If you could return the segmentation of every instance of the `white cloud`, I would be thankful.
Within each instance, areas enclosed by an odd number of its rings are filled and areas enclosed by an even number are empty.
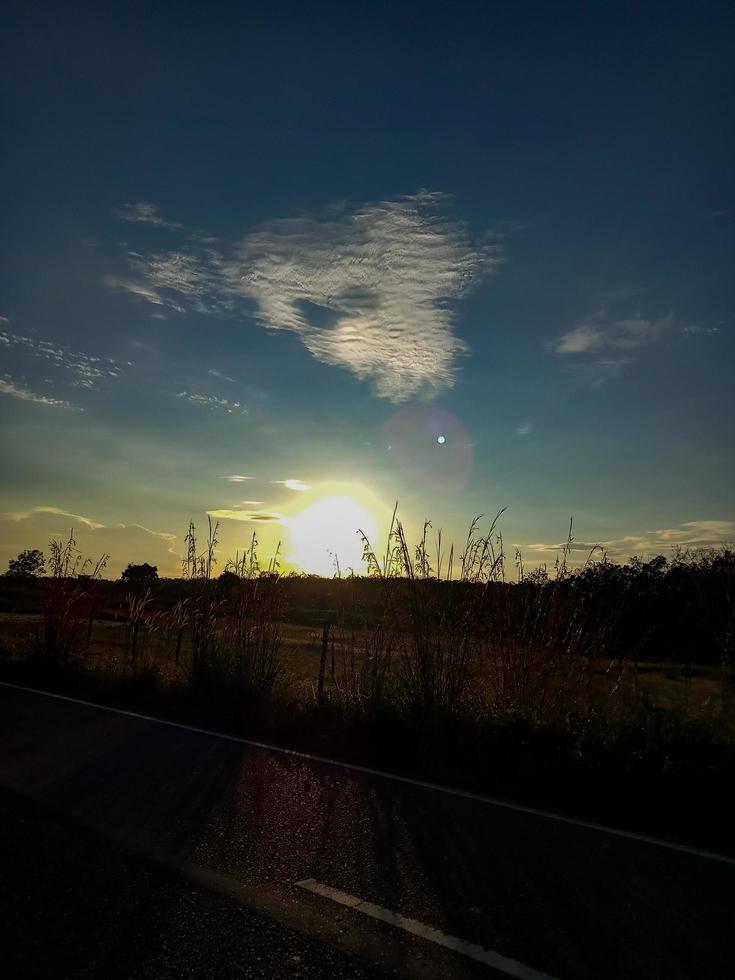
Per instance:
[[[212,376],[220,380],[224,380],[231,383],[236,383],[235,379],[223,373],[216,369],[212,368],[207,372]]]
[[[176,394],[178,398],[182,398],[197,406],[209,409],[222,411],[228,414],[244,415],[248,413],[248,409],[239,402],[231,401],[227,399],[219,398],[213,395],[204,395],[183,391]]]
[[[579,353],[599,348],[603,342],[603,335],[601,330],[588,326],[582,325],[563,335],[556,343],[554,348],[557,353]]]
[[[290,490],[303,492],[312,488],[309,485],[298,479],[286,479],[284,480],[269,481],[272,483],[281,485]]]
[[[532,421],[527,421],[519,424],[516,428],[516,433],[520,436],[525,436],[531,433],[534,429],[534,425]]]
[[[116,216],[128,222],[139,223],[173,230],[182,229],[182,224],[165,220],[161,215],[157,207],[151,203],[141,202],[136,203],[125,204],[115,212]]]
[[[423,192],[411,197],[338,212],[323,220],[301,218],[274,222],[240,241],[236,261],[227,265],[230,281],[240,294],[256,301],[258,319],[269,328],[293,330],[316,359],[350,369],[359,379],[371,381],[378,396],[400,402],[425,390],[451,387],[456,379],[456,358],[467,350],[465,343],[455,335],[452,302],[462,297],[470,286],[498,264],[497,249],[473,245],[464,226],[441,216],[445,196]]]
[[[701,520],[699,521],[687,522],[681,526],[688,528],[692,528],[696,531],[704,534],[708,534],[720,539],[735,536],[735,522],[731,521],[711,520]]]
[[[585,321],[561,336],[551,344],[551,348],[556,354],[564,355],[567,363],[581,378],[593,387],[598,387],[618,376],[631,361],[632,351],[653,343],[660,339],[673,323],[673,313],[653,320],[637,314],[626,318],[611,319],[605,308],[592,315]]]
[[[0,395],[7,395],[15,398],[40,404],[51,407],[71,408],[70,403],[66,401],[52,398],[35,392],[24,386],[19,385],[10,380],[0,378]]]
[[[5,514],[6,518],[15,522],[25,520],[36,515],[45,514],[67,517],[88,527],[93,530],[103,528],[105,525],[85,516],[72,513],[60,508],[52,506],[37,506],[25,511],[9,512]]]
[[[236,474],[235,474],[222,477],[232,483],[241,483],[255,479],[253,477],[244,475]]]
[[[166,307],[180,313],[186,313],[185,308],[168,297],[164,297],[156,290],[142,281],[118,278],[111,276],[106,278],[105,283],[112,288],[123,290],[138,298],[157,306]],[[152,314],[159,317],[163,314]]]
[[[458,359],[468,348],[454,332],[455,306],[473,284],[494,271],[500,260],[498,245],[473,243],[465,225],[446,217],[447,196],[422,191],[413,196],[351,208],[336,208],[323,218],[307,217],[274,221],[245,236],[228,259],[210,247],[197,247],[146,256],[129,253],[129,260],[138,277],[137,283],[113,279],[109,282],[155,304],[231,316],[242,302],[255,305],[255,316],[264,327],[295,332],[315,359],[350,370],[357,378],[371,382],[378,396],[397,402],[454,385]]]
[[[181,251],[163,252],[144,257],[136,253],[128,253],[129,264],[142,277],[143,283],[120,282],[122,287],[157,305],[165,305],[178,312],[185,312],[187,307],[201,313],[212,314],[229,314],[234,310],[235,298],[223,272],[221,255],[208,247],[200,254]],[[177,299],[171,298],[170,293],[176,294]]]
[[[218,509],[207,511],[208,515],[217,519],[238,520],[236,521],[263,523],[281,523],[283,519],[283,515],[270,512],[246,510],[242,509]]]
[[[73,378],[72,384],[77,387],[93,390],[110,378],[117,378],[122,372],[120,365],[111,358],[97,356],[74,350],[49,340],[1,331],[0,336],[0,344],[17,348],[26,354],[49,362],[55,367],[70,373]],[[49,403],[64,404],[51,399]]]
[[[631,350],[651,343],[659,339],[673,321],[672,313],[654,320],[637,315],[626,318],[609,321],[604,310],[595,314],[586,321],[560,337],[553,345],[555,352],[561,354],[577,354],[600,350]]]
[[[634,555],[655,555],[665,553],[675,547],[690,548],[701,548],[714,547],[735,540],[735,521],[715,520],[701,520],[682,523],[672,528],[664,528],[648,531],[638,534],[628,534],[616,539],[595,542],[573,541],[571,551],[589,552],[593,549],[601,549],[613,558],[624,559]],[[554,543],[534,543],[521,546],[521,550],[532,552],[559,553],[565,546],[565,541]]]
[[[43,548],[43,540],[48,541],[49,536],[67,536],[72,526],[80,554],[89,555],[92,550],[111,554],[111,565],[107,567],[106,574],[118,574],[129,561],[148,561],[158,565],[163,574],[177,574],[181,556],[177,551],[178,536],[174,533],[156,531],[137,523],[126,524],[121,522],[106,524],[90,517],[74,513],[56,506],[38,506],[0,515],[0,521],[8,522],[2,529],[0,551],[11,553],[19,547],[37,546]]]

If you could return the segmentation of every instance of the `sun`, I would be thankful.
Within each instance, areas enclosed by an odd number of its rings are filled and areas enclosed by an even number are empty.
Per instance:
[[[289,534],[288,560],[303,571],[331,577],[336,571],[338,562],[340,572],[345,573],[352,569],[358,573],[364,571],[363,542],[357,530],[362,531],[370,539],[374,539],[377,531],[377,522],[374,514],[350,495],[331,495],[322,497],[285,521]]]

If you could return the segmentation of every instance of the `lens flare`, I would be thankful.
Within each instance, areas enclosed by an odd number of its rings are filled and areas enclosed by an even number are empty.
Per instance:
[[[384,449],[396,467],[405,472],[416,485],[430,488],[438,493],[449,494],[461,490],[470,479],[473,463],[473,447],[469,436],[461,423],[452,415],[433,406],[420,405],[400,410],[387,420],[383,428]]]

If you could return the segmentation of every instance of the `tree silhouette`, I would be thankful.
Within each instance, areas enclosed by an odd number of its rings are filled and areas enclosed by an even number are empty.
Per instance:
[[[37,549],[29,549],[23,551],[14,559],[10,560],[6,576],[18,578],[28,578],[40,576],[45,574],[45,561],[43,553]]]
[[[121,581],[131,584],[136,583],[150,583],[158,580],[158,571],[157,566],[153,566],[147,563],[137,564],[129,563],[125,570],[122,572]]]

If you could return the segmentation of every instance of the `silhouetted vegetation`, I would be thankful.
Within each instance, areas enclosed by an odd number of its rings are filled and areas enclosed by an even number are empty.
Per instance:
[[[429,546],[431,524],[412,548],[396,516],[383,554],[364,541],[368,575],[328,579],[305,575],[281,575],[277,555],[265,569],[259,565],[256,540],[219,570],[217,525],[210,522],[204,542],[190,524],[181,580],[158,580],[151,566],[129,566],[119,583],[101,580],[106,556],[94,565],[79,556],[73,540],[51,543],[50,575],[44,579],[5,578],[0,596],[5,611],[36,614],[5,646],[4,671],[42,683],[61,682],[105,691],[111,699],[144,699],[148,707],[210,724],[501,793],[636,820],[651,812],[675,829],[692,824],[695,799],[720,807],[717,821],[729,813],[717,796],[735,772],[734,704],[735,552],[725,547],[616,563],[594,550],[579,568],[571,568],[572,532],[553,569],[526,571],[520,554],[508,561],[498,527],[500,513],[485,532],[473,521],[461,554]],[[638,799],[642,810],[632,819],[629,801]]]
[[[149,584],[158,580],[158,568],[147,563],[137,564],[130,563],[123,571],[121,575],[121,581],[130,584]]]
[[[37,576],[42,576],[45,572],[45,560],[42,552],[37,549],[29,549],[21,552],[15,559],[11,559],[5,575],[14,578],[29,578]]]

